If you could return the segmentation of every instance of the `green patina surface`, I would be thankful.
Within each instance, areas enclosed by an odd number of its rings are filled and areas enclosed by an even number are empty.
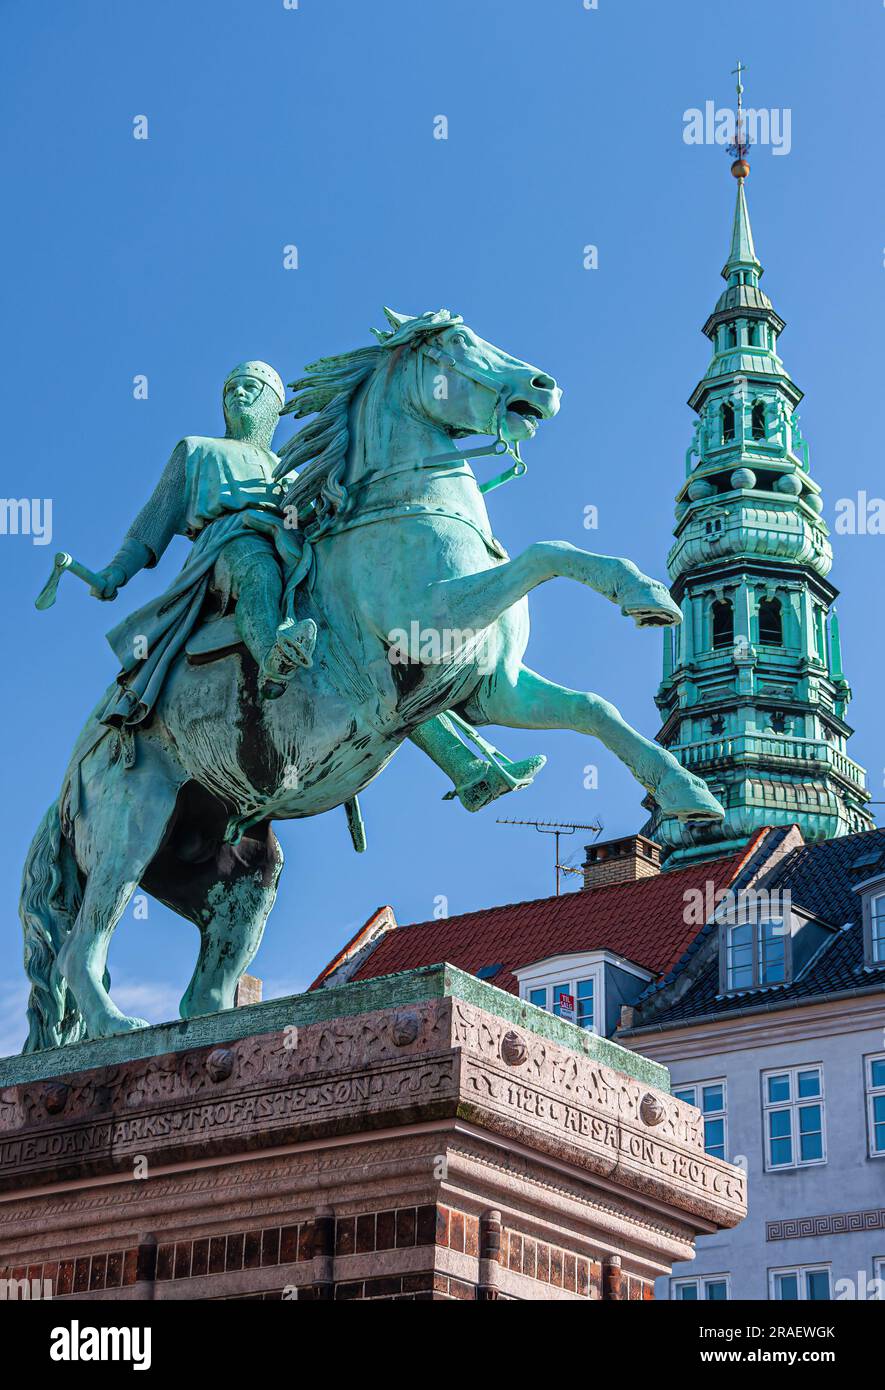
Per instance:
[[[665,632],[663,679],[655,699],[664,722],[657,737],[685,767],[705,778],[726,812],[723,822],[701,831],[655,814],[649,833],[669,851],[668,868],[730,852],[763,826],[798,823],[808,842],[872,828],[864,771],[847,755],[849,686],[843,671],[834,589],[827,578],[833,560],[819,487],[809,472],[809,451],[795,410],[803,396],[778,355],[784,323],[760,285],[763,269],[756,252],[744,184],[749,167],[745,160],[732,167],[738,183],[729,254],[722,272],[726,285],[703,329],[712,346],[711,361],[688,403],[698,413],[676,508],[675,543],[668,558],[673,595],[685,614],[680,630]]]
[[[188,1021],[233,1007],[236,984],[257,951],[274,900],[283,858],[269,825],[345,808],[353,846],[362,851],[367,843],[356,799],[409,738],[453,780],[453,795],[471,812],[530,782],[544,759],[508,760],[459,715],[490,681],[483,720],[506,728],[567,729],[598,738],[628,767],[664,817],[711,823],[723,815],[708,786],[666,751],[629,727],[603,697],[558,686],[522,665],[530,629],[523,599],[548,579],[565,578],[605,597],[641,628],[677,624],[682,616],[665,586],[625,559],[586,552],[566,541],[544,540],[510,559],[493,532],[485,495],[526,470],[518,448],[559,411],[561,391],[551,375],[481,338],[458,315],[443,309],[413,316],[385,310],[389,325],[372,344],[318,359],[285,391],[275,370],[262,361],[241,362],[224,383],[225,435],[185,435],[112,562],[96,575],[62,552],[38,603],[51,607],[61,575],[69,568],[107,601],[136,573],[161,559],[175,534],[193,539],[185,565],[168,587],[114,627],[108,637],[119,665],[118,677],[84,725],[59,791],[34,836],[23,871],[20,909],[30,990],[28,1052],[145,1029],[145,1020],[124,1015],[109,993],[106,971],[111,936],[137,886],[200,927],[200,953],[179,1008]],[[279,413],[306,422],[276,454],[271,447]],[[512,465],[481,484],[471,464],[506,454]],[[456,442],[478,434],[495,440],[466,452]]]
[[[212,1014],[153,1026],[145,1029],[0,1060],[0,1086],[12,1086],[205,1046],[220,1045],[291,1026],[305,1027],[320,1022],[447,997],[454,997],[664,1092],[671,1090],[668,1069],[557,1017],[446,963],[325,990],[315,991]]]

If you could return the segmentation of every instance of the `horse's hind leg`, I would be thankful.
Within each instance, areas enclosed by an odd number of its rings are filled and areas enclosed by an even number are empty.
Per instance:
[[[237,983],[260,946],[266,920],[273,905],[283,861],[282,850],[268,822],[252,827],[236,846],[224,844],[202,862],[188,864],[177,858],[175,834],[145,876],[144,886],[174,910],[197,924],[201,935],[201,947],[194,973],[181,1002],[181,1016],[188,1018],[233,1007]],[[181,829],[184,836],[188,829],[186,820]]]

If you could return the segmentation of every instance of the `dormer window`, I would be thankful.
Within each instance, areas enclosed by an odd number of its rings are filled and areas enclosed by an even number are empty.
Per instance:
[[[514,972],[518,980],[521,999],[581,1028],[605,1036],[614,1028],[620,1005],[635,1000],[652,978],[649,972],[604,949],[542,958],[517,968]]]
[[[726,960],[725,964],[726,988],[730,991],[760,988],[784,983],[787,978],[787,946],[788,929],[782,916],[726,925]]]
[[[553,984],[529,989],[526,996],[532,1004],[591,1031],[598,1031],[596,1013],[597,983],[595,975],[591,974],[584,978],[565,979]]]
[[[885,969],[885,880],[883,876],[882,849],[878,846],[859,858],[850,866],[864,880],[854,886],[862,899],[863,937],[864,945],[864,966],[868,969]]]

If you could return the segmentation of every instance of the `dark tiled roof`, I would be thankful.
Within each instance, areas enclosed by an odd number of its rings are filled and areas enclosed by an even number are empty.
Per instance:
[[[686,922],[685,895],[688,890],[703,892],[709,882],[716,890],[732,884],[749,854],[749,850],[721,859],[637,881],[471,912],[458,916],[388,930],[351,978],[356,981],[445,961],[477,975],[494,964],[500,967],[494,976],[483,974],[498,987],[515,993],[519,990],[514,970],[550,956],[605,949],[657,975],[668,973],[688,950],[698,931],[696,919]]]
[[[677,1024],[712,1014],[735,1012],[761,1004],[773,1009],[794,1001],[880,984],[885,990],[885,965],[872,970],[864,966],[861,896],[853,890],[856,885],[885,871],[885,828],[798,848],[786,857],[764,884],[768,890],[790,891],[793,904],[839,930],[795,982],[780,987],[743,991],[727,996],[719,995],[719,962],[714,955],[682,997],[670,1007],[659,1007],[666,996],[666,987],[649,987],[646,998],[654,994],[657,1006],[647,1019],[648,1025]],[[641,1011],[634,1026],[640,1030],[644,1022]]]

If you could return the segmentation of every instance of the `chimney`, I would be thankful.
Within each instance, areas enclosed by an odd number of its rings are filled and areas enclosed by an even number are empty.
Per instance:
[[[585,890],[621,883],[632,882],[657,875],[660,871],[661,848],[658,844],[639,834],[586,846],[586,856],[583,866],[583,886]]]

